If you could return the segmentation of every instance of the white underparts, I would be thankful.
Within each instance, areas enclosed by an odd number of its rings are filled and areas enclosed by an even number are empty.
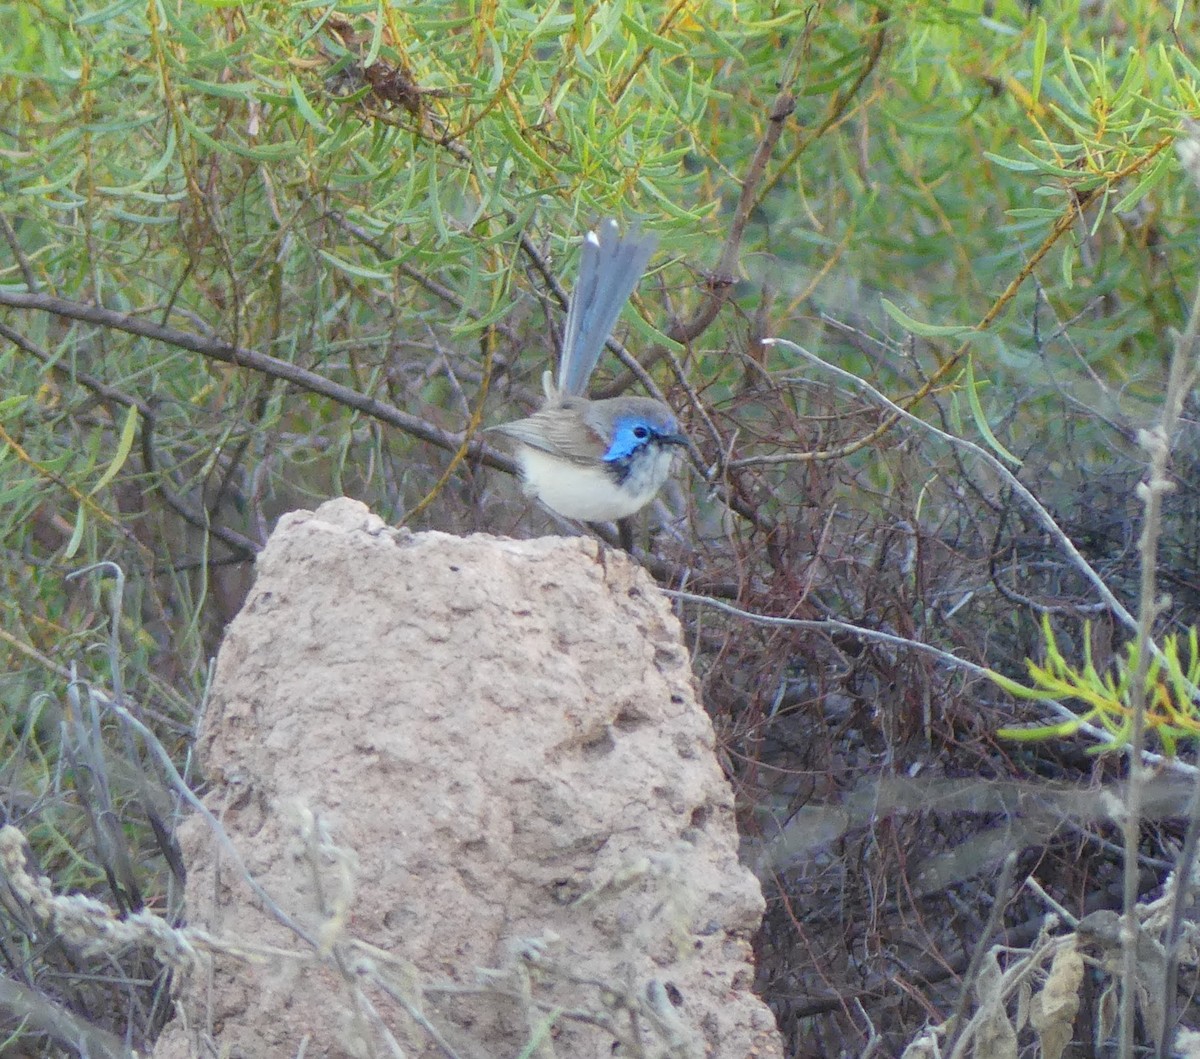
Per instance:
[[[562,459],[544,451],[527,445],[519,445],[517,454],[525,481],[525,491],[562,516],[587,521],[611,521],[634,514],[652,500],[670,474],[674,452],[668,448],[652,444],[633,456],[626,479],[619,485],[605,465],[586,466]]]

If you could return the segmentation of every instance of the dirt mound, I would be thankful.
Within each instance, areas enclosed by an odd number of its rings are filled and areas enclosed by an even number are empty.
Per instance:
[[[260,559],[255,587],[224,641],[200,746],[210,788],[205,798],[276,908],[254,895],[198,817],[184,825],[190,919],[242,948],[184,986],[179,1019],[159,1043],[158,1057],[197,1055],[214,1042],[224,1055],[407,1055],[516,1056],[531,1042],[534,1056],[779,1056],[771,1014],[753,994],[749,942],[764,908],[757,882],[738,862],[731,792],[713,757],[713,729],[698,703],[677,621],[651,581],[628,559],[582,539],[507,540],[392,531],[356,501],[340,500],[284,517]]]

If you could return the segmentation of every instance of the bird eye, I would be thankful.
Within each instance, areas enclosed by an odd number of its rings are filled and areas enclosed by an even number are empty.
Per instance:
[[[644,440],[648,438],[650,434],[649,429],[643,425],[639,425],[633,428],[633,436],[639,440]]]

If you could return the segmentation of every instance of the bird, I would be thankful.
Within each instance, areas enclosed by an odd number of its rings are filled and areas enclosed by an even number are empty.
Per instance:
[[[648,397],[628,396],[592,400],[586,396],[587,385],[620,313],[641,278],[657,243],[653,236],[635,231],[622,234],[616,221],[608,218],[584,237],[577,281],[569,300],[557,380],[548,369],[543,376],[544,401],[540,409],[528,417],[488,428],[512,441],[524,481],[524,491],[561,516],[590,523],[627,519],[651,502],[671,474],[676,450],[689,444],[668,404]],[[622,539],[628,534],[622,523]]]

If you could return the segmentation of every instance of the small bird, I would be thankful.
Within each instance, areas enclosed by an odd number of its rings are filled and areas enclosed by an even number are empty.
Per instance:
[[[655,246],[655,238],[637,233],[622,235],[615,220],[608,219],[585,237],[577,282],[568,307],[557,384],[548,370],[543,374],[544,404],[533,416],[489,428],[516,441],[516,455],[523,474],[525,491],[564,517],[592,522],[626,519],[650,502],[670,475],[676,447],[688,445],[671,409],[662,401],[631,395],[593,401],[585,396],[587,385],[621,310],[639,282]]]

